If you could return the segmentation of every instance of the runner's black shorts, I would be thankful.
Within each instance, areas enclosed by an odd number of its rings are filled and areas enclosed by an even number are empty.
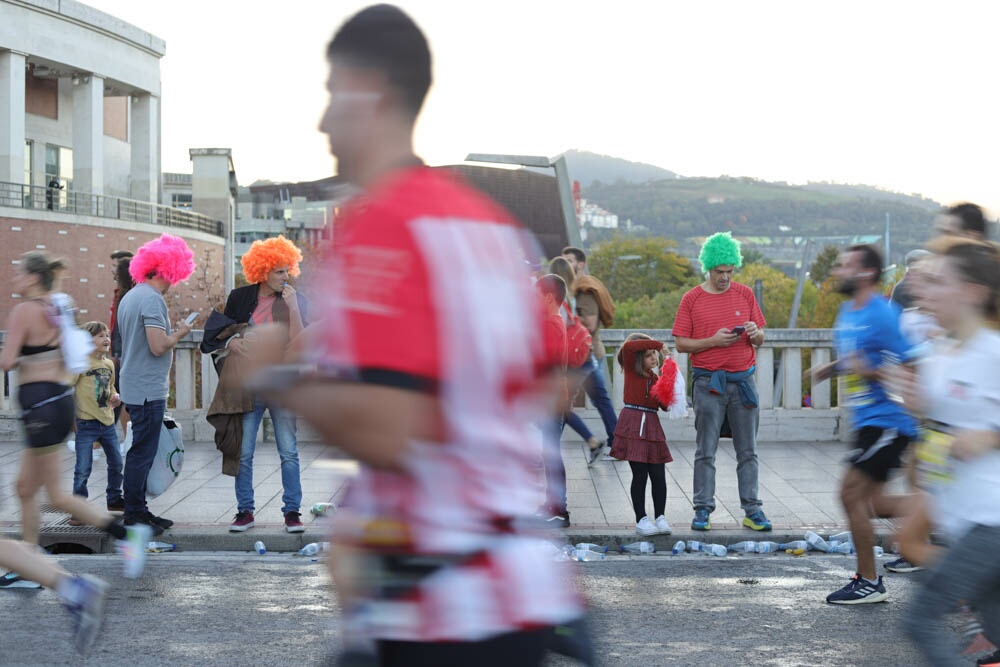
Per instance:
[[[21,418],[27,438],[28,448],[42,454],[45,450],[58,447],[67,439],[73,428],[75,417],[75,402],[72,388],[54,382],[34,382],[21,385],[18,389],[18,400],[22,410]]]
[[[902,456],[911,441],[911,436],[901,434],[895,429],[889,429],[872,426],[864,426],[857,430],[854,437],[856,447],[848,458],[849,463],[874,480],[880,482],[887,482],[890,471],[901,466]]]

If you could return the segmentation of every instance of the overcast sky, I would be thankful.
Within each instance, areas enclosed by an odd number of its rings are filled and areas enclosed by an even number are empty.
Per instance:
[[[996,158],[1000,151],[997,100],[1000,3],[957,0],[932,3],[877,1],[711,2],[706,0],[633,2],[534,0],[479,1],[405,0],[399,3],[427,33],[435,60],[434,83],[417,129],[417,150],[431,165],[459,162],[469,151],[555,155],[572,147],[650,163],[690,176],[747,176],[800,183],[825,180],[874,185],[903,192],[917,192],[944,202],[973,200],[1000,212]],[[173,0],[169,3],[128,0],[85,0],[89,4],[165,39],[168,50],[161,63],[163,171],[190,171],[189,147],[231,147],[240,184],[259,180],[313,180],[336,172],[316,123],[325,103],[325,46],[338,24],[368,3],[328,0]]]

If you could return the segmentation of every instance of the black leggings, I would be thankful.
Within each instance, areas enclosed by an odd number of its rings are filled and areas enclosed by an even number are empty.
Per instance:
[[[21,385],[18,389],[18,400],[22,409],[21,418],[27,438],[29,449],[42,449],[62,444],[72,431],[75,419],[75,406],[73,389],[62,384],[51,382],[34,382]]]
[[[631,494],[637,524],[646,514],[645,507],[645,496],[646,482],[647,476],[651,483],[654,511],[654,518],[664,515],[667,492],[665,477],[665,464],[652,464],[628,461],[632,471]]]

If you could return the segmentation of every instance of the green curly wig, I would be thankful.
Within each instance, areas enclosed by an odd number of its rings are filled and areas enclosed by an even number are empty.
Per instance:
[[[733,239],[730,232],[721,232],[712,235],[705,241],[700,252],[699,257],[703,272],[708,272],[718,266],[731,265],[737,268],[742,266],[742,257],[739,240]]]

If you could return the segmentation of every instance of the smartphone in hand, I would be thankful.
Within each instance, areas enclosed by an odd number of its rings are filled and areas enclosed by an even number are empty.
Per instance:
[[[742,335],[746,330],[745,326],[737,326],[731,329],[731,333],[739,335]]]
[[[196,311],[191,313],[186,317],[184,321],[186,325],[191,326],[196,321],[200,314],[200,313]]]

